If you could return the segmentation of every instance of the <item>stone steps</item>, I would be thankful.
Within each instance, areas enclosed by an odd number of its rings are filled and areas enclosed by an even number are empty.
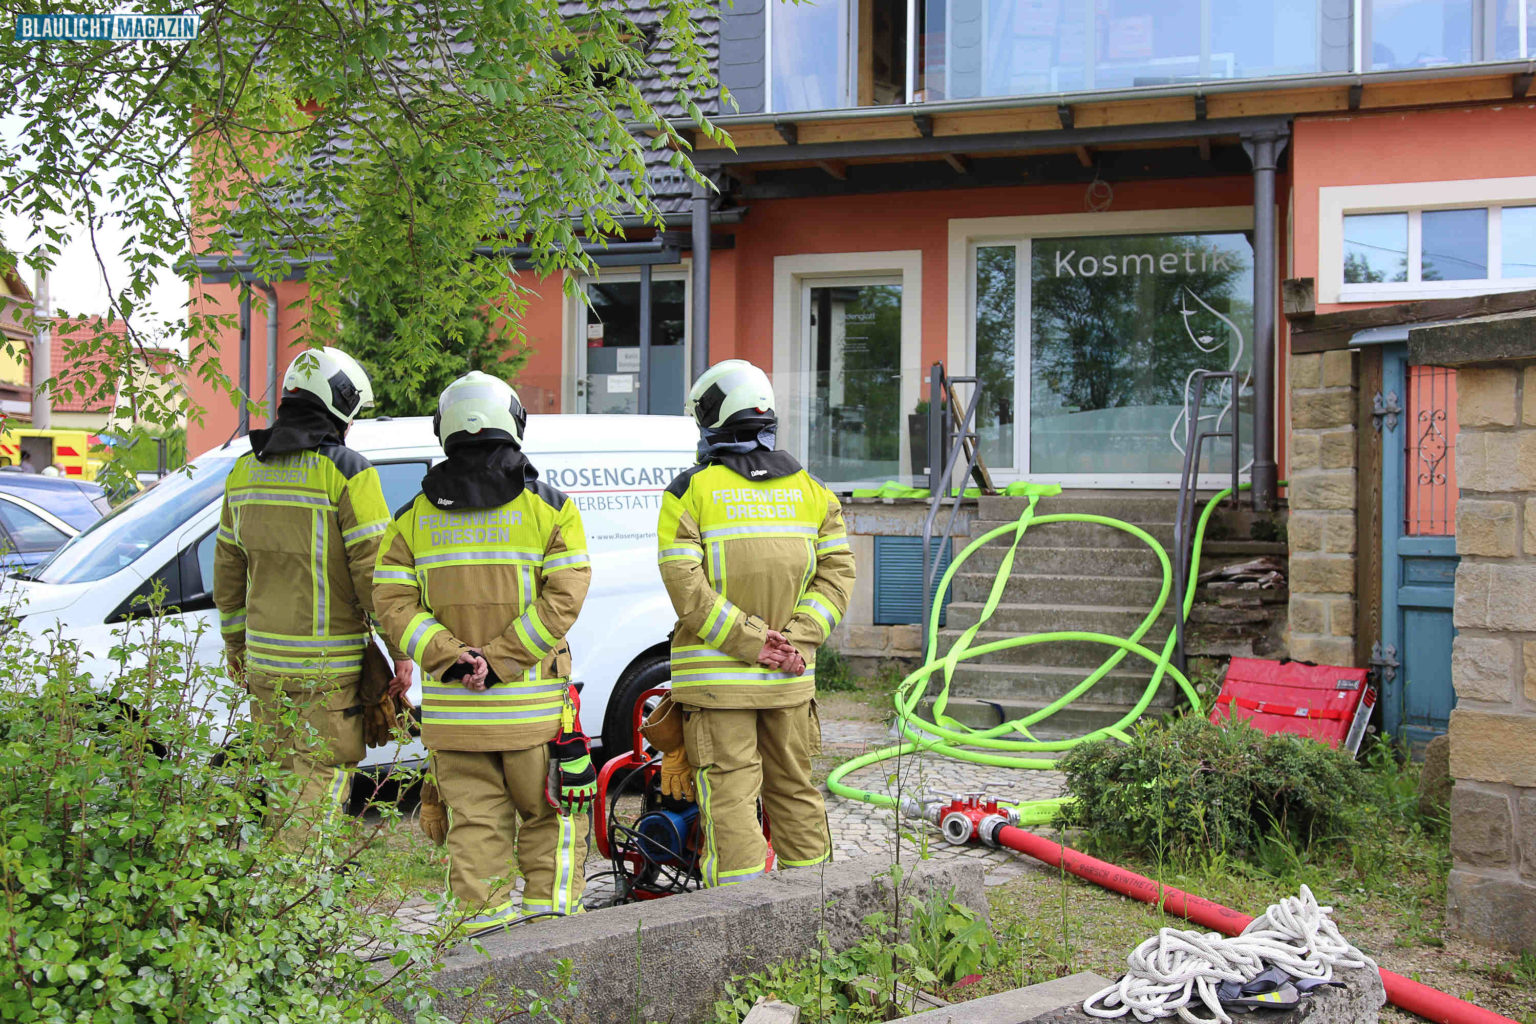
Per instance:
[[[1077,575],[1066,573],[1042,574],[1016,572],[1004,584],[1003,601],[1013,603],[1037,603],[1051,596],[1071,592],[1076,602],[1092,604],[1113,604],[1150,609],[1161,588],[1160,575],[1150,575],[1145,578],[1129,578],[1119,575]],[[990,595],[996,574],[980,572],[959,572],[952,581],[952,600],[963,602],[985,602]]]
[[[1146,618],[1163,586],[1162,564],[1156,553],[1137,535],[1099,523],[1043,523],[1032,526],[1021,538],[1000,603],[973,640],[973,645],[1045,632],[1081,631],[1128,638]],[[1062,642],[1010,648],[964,662],[956,667],[951,693],[980,728],[998,724],[1001,705],[1010,721],[1052,703],[1116,653],[1118,647],[1084,642]],[[1042,735],[1078,735],[1115,723],[1142,698],[1154,666],[1130,653],[1091,690],[1042,725]],[[1136,524],[1171,552],[1178,496],[1164,492],[1073,491],[1039,500],[1036,514],[1092,514]],[[955,576],[946,622],[938,641],[938,653],[947,652],[961,633],[978,621],[1012,536],[1007,531],[974,552]],[[971,525],[971,539],[1014,523],[1027,506],[1027,498],[982,497]],[[1174,626],[1172,594],[1141,644],[1159,653]],[[1153,709],[1167,709],[1178,701],[1176,685],[1166,679],[1154,699]]]

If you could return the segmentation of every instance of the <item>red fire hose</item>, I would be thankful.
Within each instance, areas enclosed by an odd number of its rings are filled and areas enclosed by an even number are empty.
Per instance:
[[[1019,820],[1003,806],[977,792],[960,796],[945,805],[909,800],[902,803],[904,813],[934,822],[951,844],[960,845],[979,840],[990,846],[1002,846],[1062,869],[1095,884],[1165,910],[1201,926],[1234,937],[1254,919],[1217,903],[1156,882],[1126,869],[1039,837],[1010,823]],[[1383,969],[1380,973],[1389,1003],[1439,1024],[1519,1024],[1511,1019]]]
[[[995,824],[991,841],[1065,870],[1100,886],[1167,910],[1196,924],[1231,936],[1239,933],[1254,919],[1224,906],[1159,883],[1138,874],[1042,838],[1020,828],[1005,824]],[[1384,969],[1379,971],[1390,1003],[1439,1024],[1518,1024],[1510,1019]],[[978,828],[979,838],[986,839],[986,828]]]

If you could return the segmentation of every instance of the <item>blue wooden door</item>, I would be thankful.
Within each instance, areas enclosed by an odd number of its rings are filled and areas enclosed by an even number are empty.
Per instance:
[[[1454,473],[1455,413],[1455,371],[1444,367],[1409,365],[1402,346],[1384,352],[1382,399],[1377,405],[1383,448],[1383,583],[1382,634],[1377,654],[1382,665],[1382,714],[1384,731],[1417,747],[1445,731],[1455,701],[1451,678],[1454,584],[1457,561],[1454,532],[1457,486]]]

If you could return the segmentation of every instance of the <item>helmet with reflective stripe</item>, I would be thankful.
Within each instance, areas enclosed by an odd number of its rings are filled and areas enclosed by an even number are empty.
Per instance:
[[[704,429],[767,426],[776,422],[775,404],[771,384],[767,375],[760,369],[746,360],[732,359],[717,363],[702,374],[689,392],[684,411]]]
[[[292,360],[284,376],[283,391],[285,395],[297,392],[313,396],[344,425],[349,425],[360,411],[374,404],[373,389],[365,371],[353,357],[334,347],[303,351]]]
[[[508,441],[521,448],[527,417],[527,413],[514,389],[505,381],[480,371],[471,371],[448,386],[441,394],[434,420],[434,429],[446,452],[451,443],[494,441]]]

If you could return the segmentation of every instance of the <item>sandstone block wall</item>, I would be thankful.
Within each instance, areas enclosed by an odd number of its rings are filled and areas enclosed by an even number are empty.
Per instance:
[[[1327,664],[1350,665],[1355,664],[1356,586],[1356,421],[1358,374],[1355,352],[1345,350],[1290,356],[1291,419],[1288,482],[1290,556],[1288,645],[1290,657]]]
[[[1536,367],[1465,367],[1458,369],[1457,473],[1460,489],[1456,527],[1458,555],[1454,616],[1457,631],[1451,669],[1458,703],[1450,718],[1450,769],[1455,782],[1451,803],[1453,868],[1447,885],[1450,921],[1474,938],[1506,947],[1536,949]]]

